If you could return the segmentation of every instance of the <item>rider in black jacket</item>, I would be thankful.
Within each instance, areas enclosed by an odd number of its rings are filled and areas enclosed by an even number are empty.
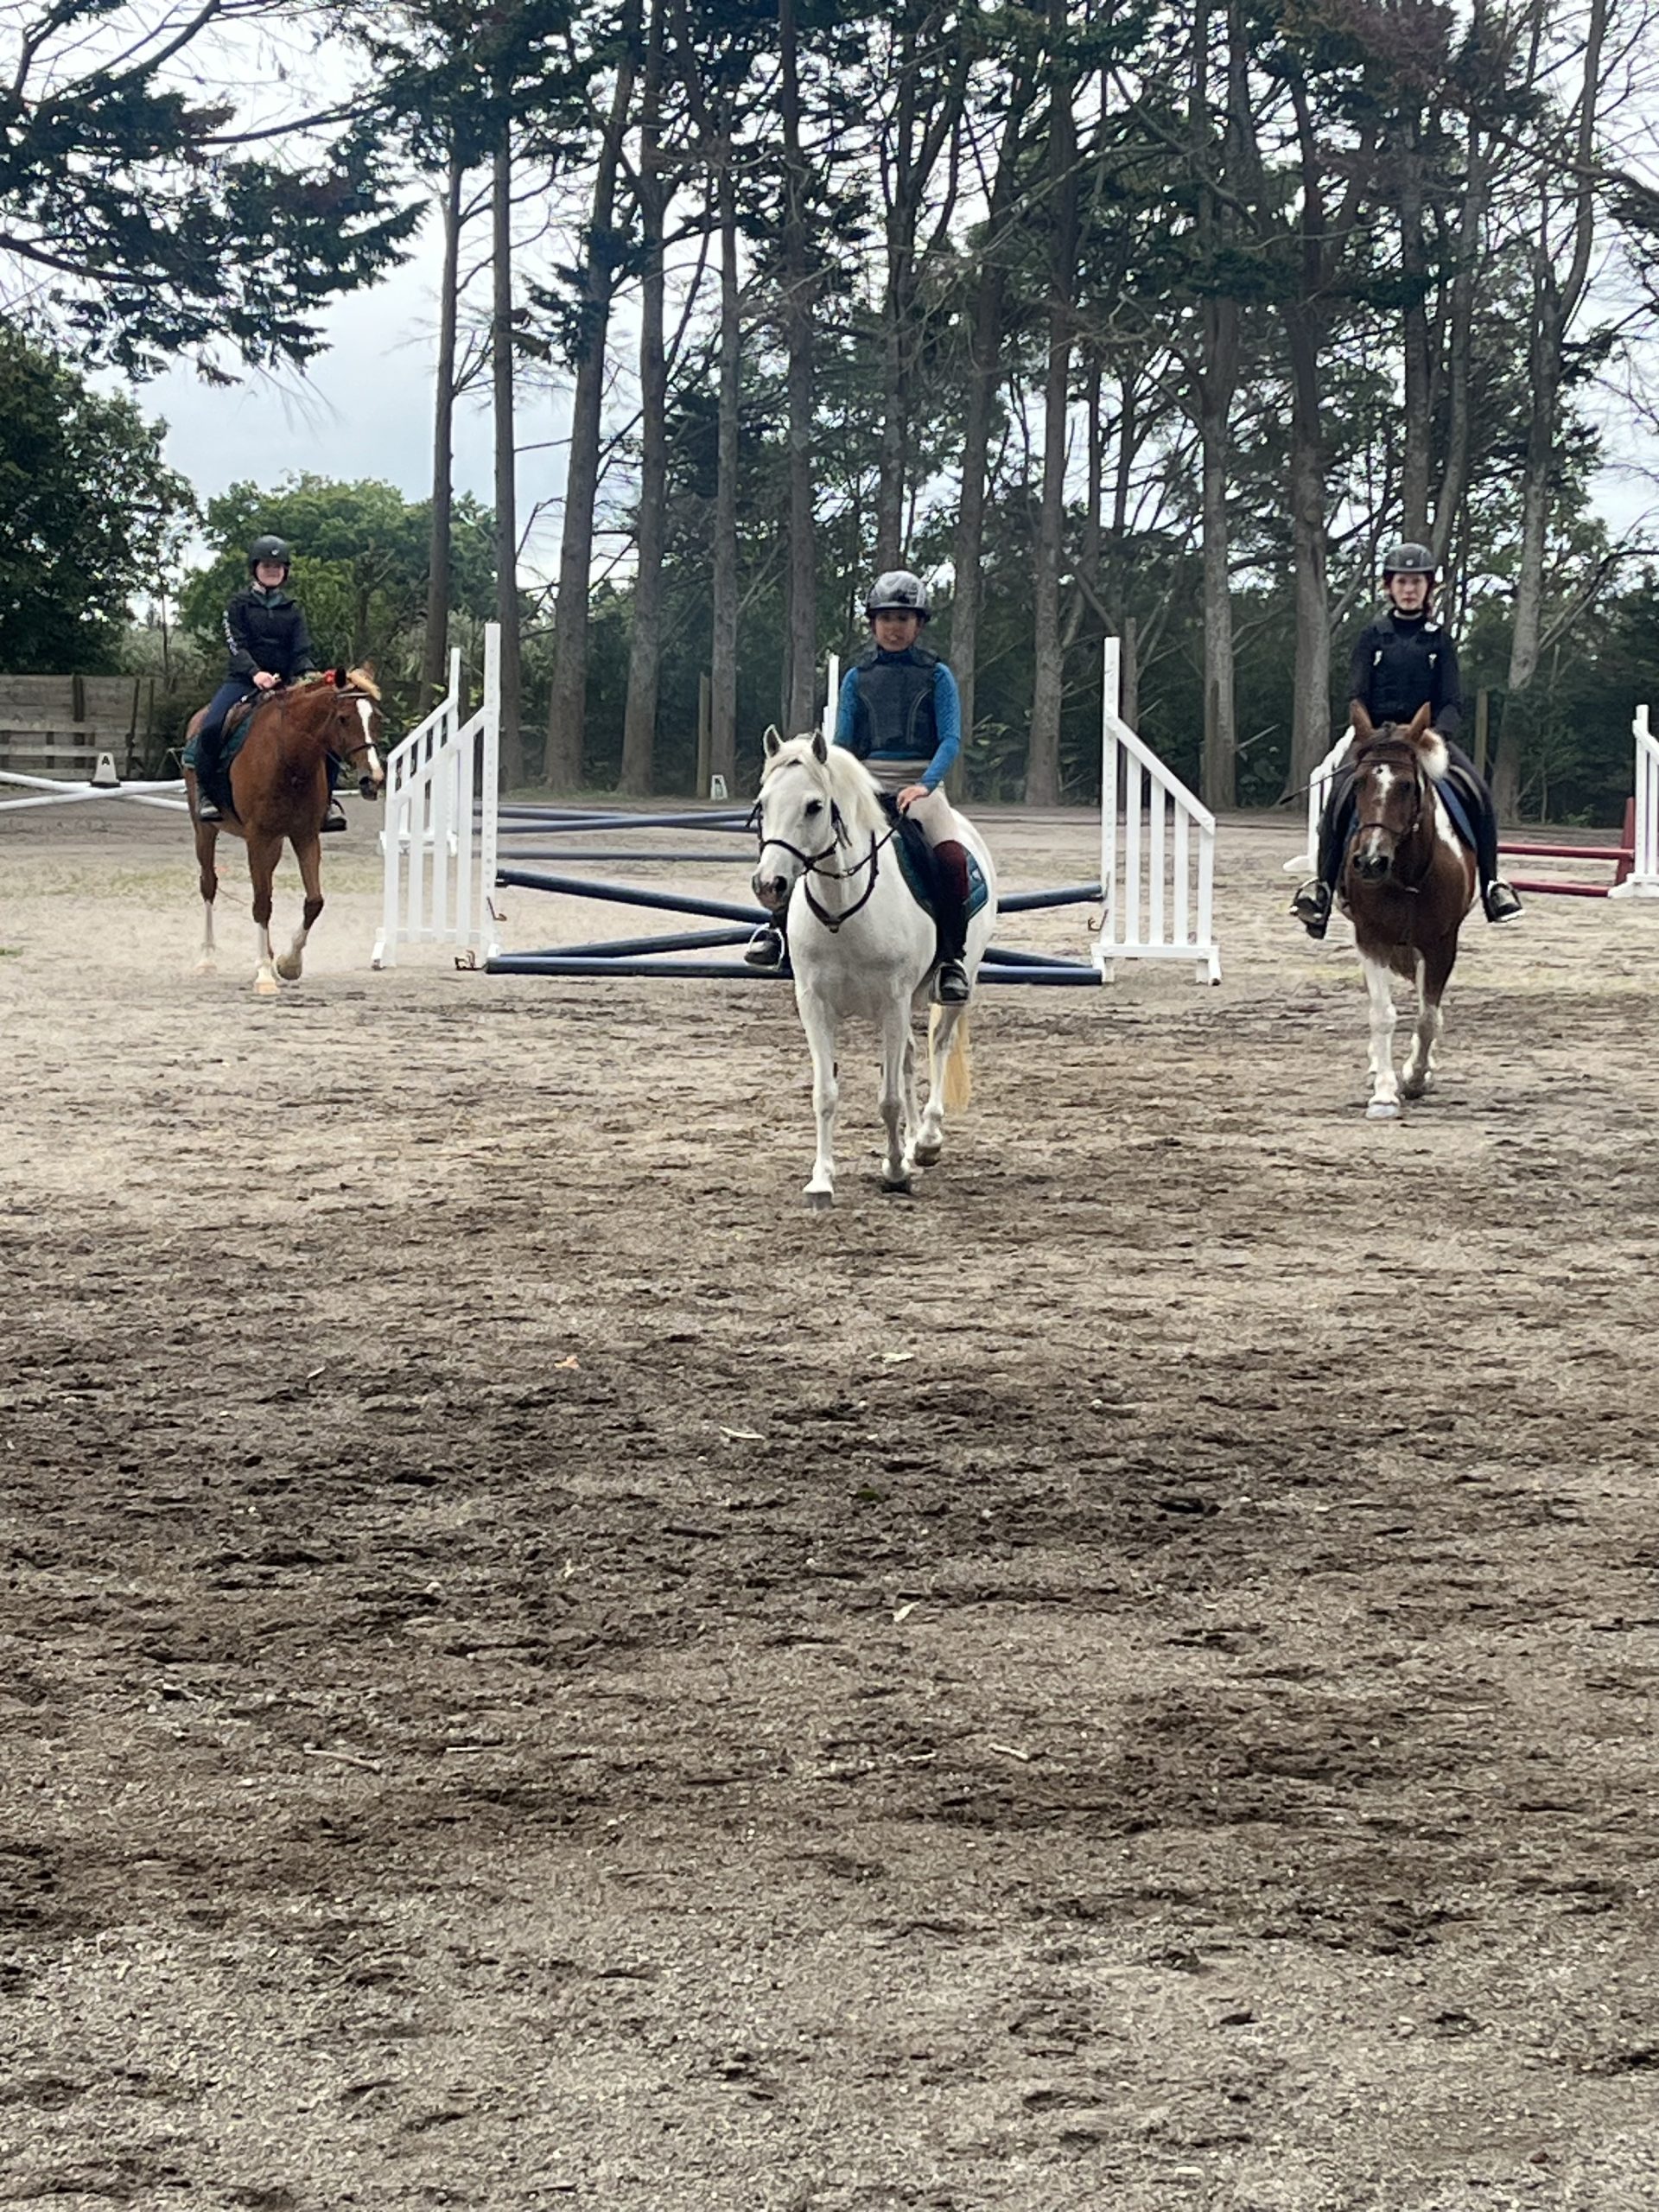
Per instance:
[[[1426,704],[1432,709],[1431,729],[1446,742],[1448,762],[1460,769],[1459,788],[1471,798],[1482,901],[1488,920],[1499,923],[1520,913],[1522,905],[1513,888],[1497,877],[1498,824],[1490,790],[1466,753],[1452,740],[1461,723],[1461,689],[1456,648],[1449,634],[1433,615],[1431,604],[1437,569],[1428,547],[1404,543],[1388,554],[1382,573],[1391,607],[1361,633],[1351,658],[1350,696],[1376,725],[1408,722]],[[1297,893],[1291,909],[1315,939],[1325,937],[1335,886],[1352,827],[1352,766],[1345,764],[1333,776],[1319,827],[1318,874]]]
[[[264,694],[316,668],[303,611],[286,589],[292,557],[286,542],[276,537],[261,537],[249,548],[248,566],[252,581],[229,602],[223,626],[229,655],[226,678],[211,702],[191,752],[197,775],[199,819],[212,823],[223,818],[210,793],[227,714],[240,701]],[[348,825],[333,791],[324,830],[343,830]]]

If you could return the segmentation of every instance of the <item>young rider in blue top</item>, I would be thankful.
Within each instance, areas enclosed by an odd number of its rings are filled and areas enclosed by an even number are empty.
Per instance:
[[[940,788],[962,746],[960,698],[951,671],[918,640],[930,613],[925,586],[914,573],[900,569],[879,575],[866,601],[873,641],[842,682],[834,742],[863,760],[896,811],[925,839],[938,884],[938,922],[942,957],[934,990],[942,1003],[961,1003],[970,995],[964,959],[970,885],[966,849],[951,835],[953,814]],[[769,924],[759,931],[744,954],[749,965],[776,968],[785,949],[781,931]]]

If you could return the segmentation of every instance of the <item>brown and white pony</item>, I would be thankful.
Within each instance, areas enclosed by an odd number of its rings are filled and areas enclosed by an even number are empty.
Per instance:
[[[1435,788],[1447,765],[1444,743],[1429,730],[1430,708],[1421,707],[1409,723],[1374,726],[1358,704],[1352,709],[1354,823],[1339,875],[1340,893],[1351,918],[1370,999],[1370,1119],[1398,1119],[1402,1098],[1418,1099],[1431,1087],[1442,1022],[1440,1002],[1455,962],[1460,926],[1474,901],[1478,882],[1474,857],[1460,840]],[[1391,1055],[1396,1017],[1392,985],[1395,975],[1415,982],[1419,998],[1415,1033],[1402,1076],[1397,1078]]]
[[[205,910],[203,942],[197,973],[212,973],[214,966],[213,902],[218,887],[214,850],[220,826],[243,837],[247,847],[259,957],[254,988],[262,997],[276,995],[279,979],[299,979],[304,947],[324,905],[320,876],[321,828],[329,804],[329,759],[359,763],[359,789],[364,798],[377,798],[385,779],[378,747],[380,695],[369,667],[331,673],[264,694],[251,706],[246,737],[228,772],[232,810],[220,825],[200,821],[196,776],[187,768],[186,779]],[[284,840],[293,846],[305,893],[302,924],[285,955],[274,958],[270,933],[274,877]],[[187,735],[194,738],[206,709],[192,719]]]

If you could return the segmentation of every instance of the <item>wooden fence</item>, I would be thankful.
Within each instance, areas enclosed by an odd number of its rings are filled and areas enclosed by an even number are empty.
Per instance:
[[[0,768],[17,773],[78,781],[91,777],[100,753],[111,753],[120,774],[134,774],[148,765],[154,748],[159,703],[157,678],[141,676],[0,676]]]

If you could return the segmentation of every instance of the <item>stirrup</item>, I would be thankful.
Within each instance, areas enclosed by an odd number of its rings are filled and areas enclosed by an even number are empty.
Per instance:
[[[337,797],[331,795],[327,810],[320,827],[321,833],[345,831],[349,826],[342,807]]]
[[[942,962],[936,976],[934,995],[936,1001],[942,1004],[959,1004],[966,1002],[971,997],[971,988],[963,962],[958,958]]]
[[[212,824],[221,824],[224,818],[222,810],[214,800],[199,786],[197,795],[197,818],[199,822]]]
[[[746,964],[757,969],[770,972],[780,968],[785,948],[782,933],[772,925],[763,925],[753,936],[743,951],[742,957]]]
[[[1325,934],[1331,913],[1332,896],[1330,890],[1320,879],[1315,878],[1300,887],[1292,901],[1290,912],[1304,926],[1312,938],[1322,939]]]

